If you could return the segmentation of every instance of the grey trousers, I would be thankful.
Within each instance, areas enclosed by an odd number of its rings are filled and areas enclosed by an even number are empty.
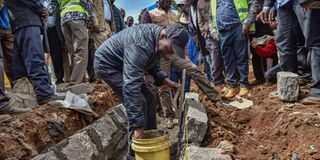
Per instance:
[[[211,72],[212,81],[214,84],[215,85],[220,85],[224,83],[225,79],[225,77],[223,73],[224,71],[224,64],[222,56],[219,42],[215,42],[210,36],[210,38],[206,38],[206,44],[211,58],[211,62],[210,66]]]
[[[298,69],[297,48],[297,44],[298,37],[304,36],[305,42],[304,41],[305,46],[309,51],[310,61],[312,76],[313,84],[311,88],[311,96],[320,97],[320,36],[320,32],[319,28],[320,24],[320,9],[313,9],[309,11],[305,11],[300,5],[298,0],[293,0],[278,9],[278,33],[276,36],[276,40],[280,55],[280,63],[282,71],[288,71],[292,72],[297,73]]]
[[[73,84],[78,84],[83,82],[85,77],[87,67],[88,59],[88,49],[89,37],[85,21],[83,20],[74,20],[66,22],[62,27],[62,30],[64,35],[67,48],[71,58],[71,69],[70,82]]]

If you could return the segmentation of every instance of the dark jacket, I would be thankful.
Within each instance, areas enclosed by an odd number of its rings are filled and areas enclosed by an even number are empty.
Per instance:
[[[7,0],[6,3],[11,13],[12,28],[14,32],[15,31],[21,28],[28,26],[41,26],[42,24],[40,18],[42,12],[45,8],[44,7],[40,2],[40,0]]]
[[[145,24],[127,28],[113,36],[100,46],[95,53],[95,59],[94,66],[97,73],[105,73],[110,75],[117,73],[122,72],[123,76],[123,102],[127,110],[130,126],[131,127],[135,128],[144,126],[144,118],[141,106],[141,87],[144,82],[144,76],[147,72],[152,75],[156,81],[158,85],[162,85],[164,78],[166,78],[166,74],[160,70],[159,63],[159,57],[156,51],[156,49],[160,33],[163,27],[153,24]]]

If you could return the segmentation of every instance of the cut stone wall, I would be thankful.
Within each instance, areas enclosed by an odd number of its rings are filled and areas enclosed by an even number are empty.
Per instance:
[[[76,133],[70,137],[60,142],[47,150],[41,154],[33,158],[33,160],[56,160],[54,159],[77,160],[81,159],[90,160],[106,160],[110,159],[114,160],[119,159],[125,159],[127,148],[127,119],[125,110],[122,104],[107,111],[103,117],[92,124],[81,130]]]

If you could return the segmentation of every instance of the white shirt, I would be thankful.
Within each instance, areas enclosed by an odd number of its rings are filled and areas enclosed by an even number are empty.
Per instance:
[[[109,0],[104,0],[104,16],[105,20],[107,20],[111,21],[112,20],[110,7],[109,2]]]

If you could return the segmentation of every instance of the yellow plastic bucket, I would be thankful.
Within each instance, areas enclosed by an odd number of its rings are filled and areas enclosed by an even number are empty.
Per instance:
[[[136,160],[170,160],[170,142],[169,137],[167,132],[162,130],[148,130],[150,131],[145,131],[145,139],[133,139],[132,148],[135,152],[135,156]]]

